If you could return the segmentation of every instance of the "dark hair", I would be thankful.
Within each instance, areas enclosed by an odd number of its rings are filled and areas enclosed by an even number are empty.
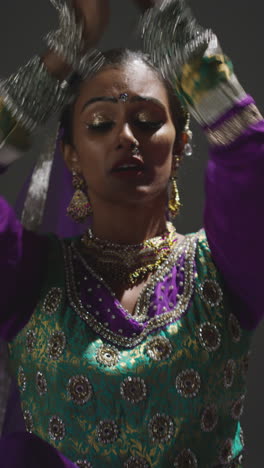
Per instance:
[[[118,68],[123,65],[125,65],[135,60],[139,60],[151,69],[167,90],[172,117],[177,133],[176,140],[180,139],[181,132],[183,131],[187,121],[187,111],[183,108],[172,87],[169,81],[165,79],[157,68],[151,63],[149,56],[140,51],[135,51],[128,49],[121,48],[119,49],[112,49],[103,53],[105,59],[104,63],[98,71],[97,74],[108,68]],[[76,75],[72,83],[72,97],[70,101],[63,110],[60,118],[61,126],[64,129],[62,138],[63,144],[72,144],[73,140],[72,127],[73,129],[73,114],[74,106],[80,92],[81,84],[85,81],[81,76]]]

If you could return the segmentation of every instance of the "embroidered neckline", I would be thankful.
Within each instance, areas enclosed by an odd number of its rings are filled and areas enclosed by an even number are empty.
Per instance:
[[[184,314],[189,304],[194,288],[194,260],[199,232],[197,233],[186,235],[184,240],[179,243],[170,255],[153,275],[140,294],[136,306],[136,315],[130,315],[121,304],[117,307],[124,313],[127,320],[131,320],[138,326],[138,332],[129,337],[123,335],[123,330],[115,331],[111,330],[103,323],[97,319],[88,307],[84,305],[78,293],[77,279],[75,274],[74,265],[74,261],[78,260],[93,278],[97,280],[117,302],[117,299],[111,289],[100,276],[96,274],[79,252],[74,241],[70,244],[62,240],[66,274],[66,288],[69,302],[74,311],[98,334],[113,344],[129,348],[138,345],[147,335],[155,330],[171,323]],[[160,315],[148,318],[147,314],[150,306],[151,297],[158,283],[162,281],[170,272],[173,267],[184,253],[184,288],[175,307],[171,310]]]

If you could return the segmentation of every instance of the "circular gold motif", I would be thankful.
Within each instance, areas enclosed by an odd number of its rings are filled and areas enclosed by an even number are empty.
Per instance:
[[[104,444],[111,443],[116,442],[114,441],[118,438],[119,432],[119,430],[117,425],[114,421],[110,420],[101,420],[96,429],[97,431],[97,435],[98,441]]]
[[[47,392],[47,382],[42,372],[37,372],[36,377],[36,385],[39,395],[42,396]]]
[[[233,385],[235,373],[236,365],[235,361],[233,359],[229,359],[226,364],[224,371],[224,386],[225,388],[229,388]]]
[[[65,430],[65,426],[63,422],[60,417],[54,416],[50,418],[49,424],[49,428],[48,430],[50,438],[55,441],[60,441],[64,439],[66,431]]]
[[[219,306],[223,299],[223,293],[218,283],[214,280],[205,280],[200,286],[198,289],[201,298],[208,304],[212,307]]]
[[[197,458],[193,452],[189,449],[183,449],[176,458],[174,462],[174,467],[177,468],[196,468],[198,467],[198,463]]]
[[[26,390],[26,385],[27,383],[25,374],[22,366],[20,366],[18,370],[18,375],[17,380],[20,391],[23,392]]]
[[[148,462],[143,458],[138,456],[131,456],[124,464],[124,468],[150,468],[150,466]]]
[[[233,419],[238,420],[239,420],[243,413],[244,409],[244,407],[245,395],[242,395],[239,399],[234,402],[231,409],[231,414]]]
[[[149,434],[151,439],[153,443],[169,442],[173,436],[174,432],[174,423],[172,419],[168,416],[164,414],[157,413],[150,421],[148,425]]]
[[[198,333],[198,337],[201,344],[207,351],[214,351],[218,349],[221,343],[221,338],[220,333],[216,325],[213,324],[209,322],[206,322],[199,327]]]
[[[49,341],[48,348],[48,350],[49,358],[52,359],[56,360],[60,358],[65,348],[66,344],[66,338],[64,333],[58,331],[53,333]]]
[[[201,427],[204,432],[211,432],[216,426],[218,421],[217,408],[215,404],[210,404],[212,405],[207,406],[203,412],[202,414],[201,423]]]
[[[155,361],[161,361],[167,359],[168,359],[172,352],[172,346],[170,342],[167,338],[159,336],[152,339],[146,344],[145,350],[149,357]]]
[[[230,463],[232,460],[233,455],[232,446],[232,440],[233,439],[229,438],[224,443],[220,451],[219,458],[220,463]]]
[[[118,350],[114,347],[110,345],[103,345],[98,348],[96,358],[97,362],[105,366],[106,367],[111,367],[116,366],[120,358],[120,354]]]
[[[63,294],[62,289],[57,287],[53,287],[48,293],[45,298],[43,302],[42,309],[43,312],[50,316],[54,314],[57,310],[62,300]]]
[[[24,420],[26,429],[27,432],[32,433],[34,428],[33,423],[33,418],[31,412],[29,410],[25,410],[23,413]]]
[[[83,405],[89,401],[92,397],[93,392],[92,387],[87,377],[86,377],[82,375],[78,375],[76,376],[75,376],[70,379],[67,387],[68,393],[73,402],[79,405]]]
[[[120,391],[122,398],[132,403],[137,403],[141,401],[146,398],[147,390],[146,384],[145,384],[144,380],[138,377],[128,377],[121,383],[120,390]]]
[[[74,463],[76,464],[78,468],[92,468],[92,464],[89,462],[85,460],[79,460],[76,462]]]
[[[32,353],[36,344],[36,332],[32,330],[28,330],[26,336],[26,347],[28,352],[31,353]]]
[[[237,343],[240,341],[241,335],[241,328],[238,320],[236,316],[232,313],[229,316],[228,320],[228,324],[231,335],[233,342]]]
[[[179,374],[176,379],[176,388],[179,394],[184,397],[187,398],[191,398],[195,397],[198,393],[200,389],[201,381],[200,374],[199,376],[198,372],[193,369],[186,369]]]

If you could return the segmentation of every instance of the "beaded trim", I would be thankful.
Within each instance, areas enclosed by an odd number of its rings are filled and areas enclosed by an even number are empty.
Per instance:
[[[189,235],[179,244],[175,248],[172,253],[155,273],[140,295],[136,307],[136,311],[142,310],[144,316],[147,312],[150,304],[150,299],[158,282],[162,281],[171,270],[181,255],[185,252],[185,279],[183,292],[179,299],[175,309],[165,312],[161,315],[149,319],[145,327],[137,336],[129,337],[122,336],[121,332],[114,332],[108,329],[103,323],[99,322],[83,304],[78,294],[77,278],[75,278],[73,263],[73,258],[76,258],[78,252],[73,243],[68,246],[64,240],[61,241],[63,250],[66,274],[66,286],[69,303],[75,312],[97,333],[112,343],[121,346],[129,348],[134,347],[143,341],[146,336],[151,332],[159,328],[174,322],[178,318],[183,315],[187,309],[194,290],[194,262],[197,243],[200,232]],[[99,277],[89,268],[90,272],[94,276],[109,289],[103,279]],[[134,316],[127,315],[128,321],[132,318],[135,320]]]
[[[62,300],[63,294],[63,292],[61,288],[55,287],[48,292],[43,302],[43,304],[41,308],[42,312],[46,313],[47,315],[51,316],[56,313],[57,310]]]
[[[227,145],[231,143],[237,139],[249,126],[257,123],[264,119],[263,117],[255,105],[256,104],[250,104],[245,108],[238,114],[232,117],[221,125],[217,129],[213,130],[210,129],[205,131],[205,132],[210,144],[215,145],[222,146]]]

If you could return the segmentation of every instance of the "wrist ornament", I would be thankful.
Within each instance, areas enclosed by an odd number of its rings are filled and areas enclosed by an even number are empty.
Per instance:
[[[145,52],[149,54],[152,61],[161,71],[164,77],[170,81],[183,105],[187,107],[192,116],[202,125],[208,125],[215,121],[217,117],[233,107],[234,103],[245,96],[245,92],[236,79],[231,62],[223,53],[216,36],[211,29],[205,29],[200,26],[184,0],[164,0],[160,6],[147,11],[142,17],[139,29]]]
[[[89,73],[92,73],[101,67],[104,61],[103,56],[100,52],[93,48],[89,48],[89,45],[84,38],[84,27],[82,21],[77,18],[75,10],[70,4],[63,0],[50,0],[53,6],[57,9],[59,17],[59,28],[55,31],[49,32],[44,40],[49,49],[62,59],[74,72],[82,76],[87,75],[87,63],[89,63]]]
[[[69,87],[66,81],[61,82],[49,73],[45,65],[39,56],[35,56],[24,66],[19,69],[17,73],[13,74],[8,78],[0,82],[0,94],[3,102],[12,115],[27,131],[31,132],[37,126],[47,121],[52,114],[60,111],[67,100],[69,93],[68,91]]]

